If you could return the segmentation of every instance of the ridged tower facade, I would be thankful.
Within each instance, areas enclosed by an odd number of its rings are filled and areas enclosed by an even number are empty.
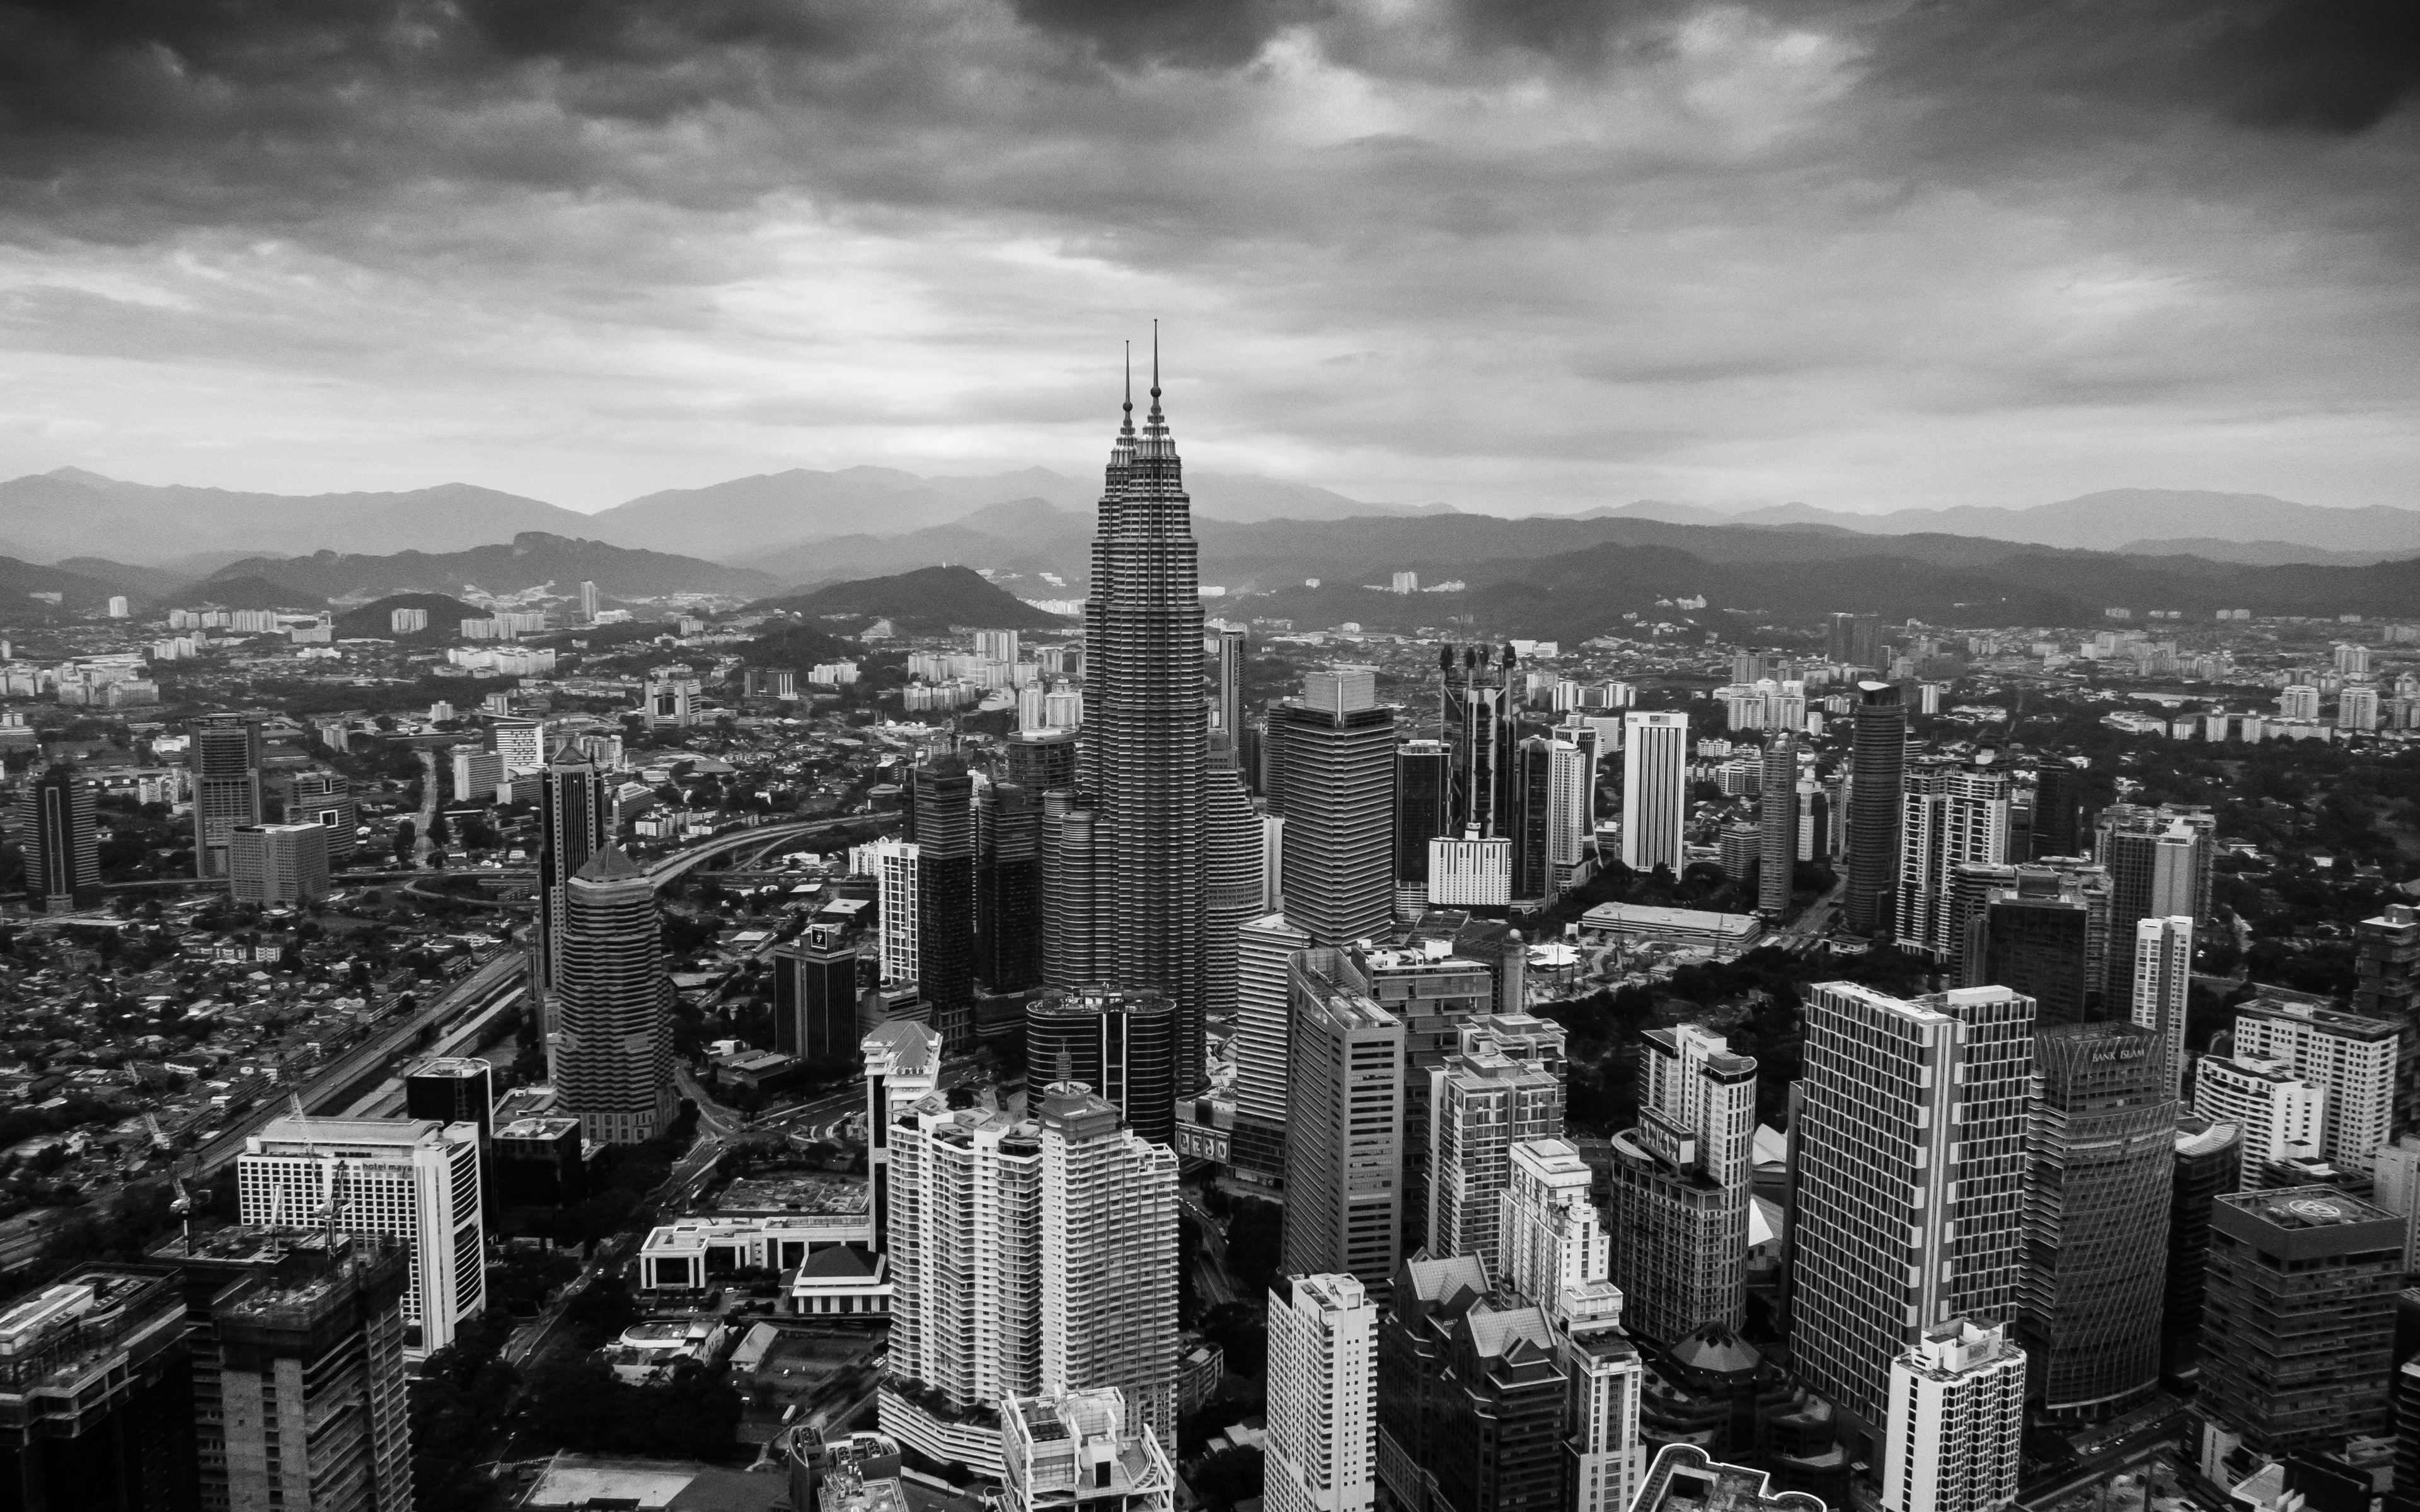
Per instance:
[[[564,1111],[581,1119],[582,1137],[603,1144],[643,1143],[664,1132],[672,1119],[675,1103],[669,1018],[671,984],[665,970],[653,886],[618,847],[610,846],[593,856],[566,884],[566,925],[557,960],[558,1009],[555,1079]]]
[[[1150,409],[1138,437],[1129,395],[1106,474],[1093,550],[1093,582],[1086,607],[1086,774],[1094,792],[1097,913],[1110,982],[1128,988],[1156,987],[1170,995],[1177,1006],[1175,1088],[1188,1096],[1202,1081],[1206,901],[1204,853],[1207,717],[1203,686],[1198,556],[1177,452],[1162,411],[1156,352]]]

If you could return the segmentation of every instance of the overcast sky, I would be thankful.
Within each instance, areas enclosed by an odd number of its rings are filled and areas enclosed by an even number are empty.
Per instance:
[[[0,477],[71,464],[131,479],[300,492],[474,481],[580,508],[786,466],[1095,470],[1115,420],[1120,343],[1164,320],[1171,421],[1192,466],[1313,482],[1360,498],[1527,512],[1656,498],[1724,505],[1803,500],[1835,509],[2039,502],[2113,486],[2252,489],[2323,504],[2420,504],[2420,8],[2407,0],[2075,0],[1714,6],[1640,0],[0,0]]]

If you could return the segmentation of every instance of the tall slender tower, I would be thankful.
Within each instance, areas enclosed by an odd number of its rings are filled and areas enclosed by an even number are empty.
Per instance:
[[[71,911],[77,890],[99,882],[93,783],[80,776],[70,763],[52,764],[39,778],[27,782],[18,803],[16,840],[25,860],[25,890],[29,903],[46,911]]]
[[[1798,836],[1796,737],[1793,732],[1770,732],[1764,748],[1761,789],[1758,909],[1761,913],[1776,918],[1787,913],[1790,903]]]
[[[1086,776],[1094,791],[1109,864],[1097,868],[1099,914],[1111,980],[1123,988],[1160,988],[1177,1003],[1176,1088],[1187,1096],[1202,1082],[1205,898],[1204,805],[1208,713],[1201,676],[1202,628],[1197,554],[1177,451],[1162,410],[1156,336],[1151,403],[1140,435],[1134,431],[1131,398],[1107,469],[1093,550],[1093,579],[1086,606]]]
[[[672,986],[664,968],[653,885],[618,847],[608,847],[590,858],[567,884],[566,924],[559,965],[556,1081],[565,1112],[581,1118],[582,1137],[603,1144],[642,1144],[664,1132],[675,1111],[668,1012]]]
[[[962,758],[940,754],[918,765],[910,773],[909,839],[919,851],[914,906],[918,915],[916,976],[932,1022],[943,1036],[945,1051],[962,1054],[973,1048],[973,981],[976,887],[976,854],[972,779]]]
[[[189,768],[193,779],[196,875],[204,877],[226,875],[231,831],[236,825],[260,823],[263,816],[261,779],[262,749],[261,718],[256,713],[210,716],[195,720],[190,728]]]
[[[1621,862],[1632,871],[1646,872],[1662,864],[1677,874],[1684,867],[1683,834],[1687,813],[1687,717],[1682,713],[1632,711],[1624,715],[1624,772],[1621,845]]]
[[[560,953],[567,918],[567,882],[611,840],[613,817],[607,778],[575,743],[566,740],[548,764],[540,794],[540,851],[537,869],[539,896],[533,963],[534,980],[543,1038],[551,1062],[556,1019],[554,999]]]
[[[1847,808],[1848,878],[1843,900],[1843,924],[1850,933],[1869,935],[1888,933],[1894,924],[1893,897],[1899,864],[1907,715],[1897,686],[1869,681],[1859,685],[1861,700],[1855,710],[1853,738],[1853,779]]]

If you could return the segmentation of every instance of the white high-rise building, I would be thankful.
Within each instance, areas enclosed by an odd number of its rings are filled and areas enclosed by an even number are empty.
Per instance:
[[[884,985],[917,981],[920,975],[920,899],[921,847],[916,842],[884,839],[869,848],[877,887],[879,975]]]
[[[1608,1243],[1590,1196],[1591,1171],[1571,1143],[1559,1138],[1515,1144],[1511,1150],[1509,1180],[1501,1198],[1501,1278],[1506,1287],[1539,1308],[1551,1326],[1566,1380],[1571,1416],[1564,1443],[1571,1506],[1577,1512],[1624,1512],[1637,1493],[1643,1464],[1638,1418],[1644,1368],[1637,1348],[1622,1330],[1623,1294],[1607,1277]]]
[[[1548,752],[1547,862],[1557,872],[1556,886],[1560,888],[1582,859],[1583,850],[1593,834],[1594,765],[1590,751],[1566,738],[1558,738]]]
[[[1080,1086],[1059,1084],[1049,1088],[1040,1103],[1041,1189],[1040,1199],[1041,1378],[1046,1394],[1114,1387],[1124,1392],[1129,1433],[1151,1431],[1173,1443],[1176,1429],[1178,1215],[1176,1155],[1122,1126],[1119,1109]]]
[[[1961,865],[1999,865],[2005,863],[2010,820],[2008,774],[1979,762],[1967,765],[1926,764],[1907,772],[1904,781],[1896,929],[1899,945],[1936,962],[1956,961],[1963,950],[1951,906],[1951,881]]]
[[[2340,690],[2337,702],[2337,728],[2350,732],[2365,733],[2376,731],[2380,725],[2380,700],[2378,687],[2368,684],[2349,684]]]
[[[2276,1061],[2324,1094],[2319,1154],[2342,1170],[2368,1174],[2375,1152],[2388,1142],[2392,1130],[2399,1032],[2397,1024],[2300,1001],[2263,997],[2238,1007],[2232,1045],[2236,1057]]]
[[[1928,1327],[1960,1318],[1998,1324],[2014,1317],[2024,1276],[2028,1099],[2033,1065],[2034,1000],[2005,987],[1982,985],[1904,1001],[1849,981],[1811,985],[1806,1006],[1805,1072],[1792,1128],[1798,1175],[1791,1237],[1794,1365],[1801,1381],[1834,1403],[1854,1429],[1879,1433],[1888,1413],[1888,1365]]]
[[[2148,917],[2136,921],[2131,1022],[2153,1032],[2165,1070],[2165,1088],[2169,1095],[2183,1099],[2186,1058],[2185,1036],[2195,924],[2190,916],[2179,915],[2163,918]]]
[[[1432,1256],[1479,1255],[1497,1264],[1500,1199],[1509,1176],[1509,1149],[1523,1141],[1559,1137],[1563,1133],[1564,1091],[1560,1033],[1535,1047],[1544,1054],[1507,1053],[1493,1043],[1483,1020],[1462,1030],[1460,1048],[1429,1072],[1429,1217],[1427,1247]]]
[[[1269,1512],[1364,1512],[1374,1505],[1377,1453],[1376,1377],[1378,1309],[1357,1279],[1346,1273],[1284,1277],[1270,1291],[1267,1312],[1267,1436],[1263,1496]]]
[[[867,1101],[868,1175],[876,1249],[884,1249],[892,1206],[892,1136],[901,1118],[937,1088],[942,1056],[941,1036],[927,1025],[903,1020],[881,1025],[862,1040],[863,1079]]]
[[[423,1119],[283,1117],[249,1139],[237,1163],[239,1222],[250,1225],[313,1227],[333,1223],[335,1229],[387,1235],[409,1242],[411,1265],[403,1302],[406,1355],[418,1360],[452,1344],[458,1323],[485,1307],[484,1250],[479,1130],[476,1125]]]
[[[2259,1187],[2264,1170],[2272,1162],[2317,1158],[2320,1152],[2327,1093],[2295,1075],[2284,1062],[2252,1057],[2205,1055],[2196,1062],[2193,1111],[2213,1122],[2234,1124],[2240,1131],[2241,1164],[2237,1190]]]
[[[2287,720],[2315,721],[2319,717],[2320,698],[2319,689],[2315,685],[2294,684],[2283,688],[2277,702],[2280,718]]]
[[[1756,1060],[1730,1053],[1725,1038],[1685,1026],[1647,1031],[1641,1048],[1640,1123],[1613,1136],[1609,1216],[1619,1241],[1611,1273],[1624,1288],[1631,1327],[1668,1348],[1707,1323],[1736,1329],[1744,1324],[1755,1119]]]
[[[1647,872],[1658,865],[1668,866],[1676,875],[1684,868],[1683,836],[1687,810],[1688,775],[1687,717],[1680,712],[1633,712],[1624,714],[1624,780],[1622,805],[1621,860],[1633,872]]]
[[[1888,1512],[1998,1512],[2017,1498],[2024,1412],[2026,1357],[1999,1326],[1983,1326],[1960,1319],[1925,1328],[1917,1340],[1891,1362],[1882,1505]]]

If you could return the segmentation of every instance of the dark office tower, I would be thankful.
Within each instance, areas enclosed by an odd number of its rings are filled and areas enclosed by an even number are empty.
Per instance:
[[[1027,1006],[1028,1075],[1040,1084],[1079,1083],[1120,1110],[1122,1120],[1139,1135],[1163,1146],[1173,1144],[1175,1091],[1171,1079],[1175,1022],[1172,999],[1157,990],[1125,991],[1111,986],[1094,985],[1044,991]]]
[[[13,1512],[183,1512],[194,1506],[191,1484],[194,1450],[190,1357],[185,1336],[185,1307],[175,1272],[159,1265],[84,1265],[56,1283],[16,1298],[0,1317],[0,1504]]]
[[[493,1068],[489,1061],[473,1057],[436,1057],[409,1068],[404,1076],[406,1119],[431,1119],[442,1123],[467,1122],[477,1126],[483,1145],[493,1130]]]
[[[549,760],[540,790],[538,886],[533,985],[547,1015],[543,1026],[551,1031],[561,936],[566,926],[566,882],[612,841],[614,810],[607,778],[574,742],[566,740]]]
[[[281,1507],[299,1512],[407,1512],[413,1504],[402,1303],[412,1267],[408,1241],[336,1230],[235,1226],[184,1244],[174,1241],[152,1255],[182,1272],[182,1318],[190,1338],[199,1512],[259,1512]]]
[[[1379,1478],[1394,1504],[1419,1512],[1537,1512],[1583,1504],[1564,1485],[1573,1386],[1563,1343],[1542,1309],[1491,1290],[1489,1270],[1481,1257],[1406,1259],[1391,1289],[1396,1299],[1381,1326],[1378,1351]]]
[[[1396,812],[1394,877],[1398,887],[1423,887],[1428,881],[1429,841],[1455,834],[1452,809],[1452,779],[1450,749],[1443,741],[1411,740],[1396,748]]]
[[[1879,621],[1876,615],[1836,612],[1828,619],[1827,659],[1835,664],[1872,669],[1881,667],[1881,644]]]
[[[1022,991],[1041,981],[1041,795],[1014,782],[996,782],[977,791],[975,814],[977,834],[975,977],[993,992],[1003,994]]]
[[[25,867],[25,890],[30,905],[52,913],[71,911],[78,890],[99,885],[93,787],[70,763],[56,763],[24,787],[16,808],[16,838]]]
[[[940,754],[912,769],[908,784],[908,839],[919,846],[917,960],[919,986],[935,1028],[943,1036],[945,1053],[963,1053],[973,1048],[973,982],[976,887],[975,825],[972,802],[972,779],[962,758]]]
[[[2185,824],[2152,820],[2122,822],[2100,834],[2101,858],[2110,876],[2109,941],[2102,988],[2104,1003],[2132,1003],[2134,970],[2133,951],[2126,947],[2134,939],[2139,920],[2183,916],[2199,918],[2205,911],[2198,906],[2200,868],[2211,847],[2211,838]]]
[[[2045,1026],[2082,1023],[2098,1018],[2101,985],[2089,973],[2092,915],[2085,901],[2055,892],[2027,890],[2030,870],[2021,871],[2016,887],[1991,888],[1981,908],[1969,918],[1962,976],[1965,986],[2004,985],[2037,999],[2038,1023]]]
[[[1223,749],[1228,766],[1233,765],[1239,752],[1244,704],[1243,681],[1246,655],[1246,635],[1241,628],[1222,627],[1206,632],[1203,640],[1204,669],[1214,748]]]
[[[2037,858],[2055,856],[2082,856],[2086,852],[2086,834],[2083,823],[2086,773],[2066,760],[2045,759],[2039,768],[2032,821],[2031,856]]]
[[[836,925],[810,925],[803,933],[773,950],[775,1049],[780,1054],[809,1061],[856,1058],[860,1039],[856,1029],[859,969],[857,945],[847,931]]]
[[[1391,1285],[1401,1252],[1406,1031],[1404,1020],[1367,993],[1349,958],[1341,950],[1315,948],[1294,956],[1288,966],[1289,1028],[1282,1270],[1289,1274],[1352,1273],[1380,1298]]]
[[[1511,772],[1517,735],[1509,647],[1503,667],[1497,666],[1493,647],[1441,647],[1441,737],[1450,746],[1454,786],[1450,817],[1451,830],[1482,838],[1510,837],[1512,793]]]
[[[1776,918],[1789,911],[1798,839],[1796,736],[1792,732],[1770,733],[1763,750],[1759,815],[1760,827],[1758,911]]]
[[[2172,1177],[2165,1260],[2166,1278],[2162,1305],[2161,1366],[2164,1379],[2173,1389],[2197,1378],[2201,1350],[2200,1334],[2205,1303],[2211,1211],[2216,1196],[2238,1188],[2241,1166],[2240,1131],[2235,1124],[2213,1121],[2190,1112],[2180,1114],[2172,1149]]]
[[[1099,907],[1100,873],[1106,861],[1098,838],[1095,811],[1075,807],[1069,794],[1055,791],[1045,796],[1040,833],[1043,936],[1041,976],[1046,983],[1069,987],[1103,980],[1109,974],[1110,957],[1106,946],[1106,921]]]
[[[1270,744],[1282,751],[1281,776],[1273,805],[1286,818],[1281,886],[1287,918],[1317,945],[1341,946],[1385,929],[1392,914],[1394,710],[1376,702],[1373,670],[1345,666],[1306,675],[1303,695],[1279,702],[1270,712]]]
[[[1176,1009],[1176,1083],[1189,1088],[1199,1082],[1202,1060],[1205,917],[1204,815],[1207,715],[1201,678],[1202,625],[1197,555],[1177,452],[1162,411],[1156,357],[1150,408],[1140,437],[1133,428],[1130,398],[1107,470],[1094,544],[1091,594],[1086,603],[1086,732],[1106,863],[1096,867],[1098,927],[1109,948],[1109,970],[1090,979],[1168,992]]]
[[[559,958],[555,1079],[561,1108],[582,1120],[583,1137],[601,1144],[635,1144],[652,1139],[669,1125],[674,1107],[669,1014],[671,985],[663,964],[660,932],[653,888],[648,879],[618,847],[610,846],[595,855],[566,884],[566,919]]]
[[[358,812],[349,779],[332,771],[305,770],[288,774],[284,782],[283,814],[287,823],[317,823],[328,831],[326,839],[328,857],[332,866],[341,866],[349,858],[355,847]]]
[[[209,716],[190,725],[189,769],[192,775],[196,874],[204,878],[227,874],[231,831],[237,826],[262,822],[262,741],[260,720],[256,714]]]
[[[1895,923],[1894,896],[1898,872],[1906,734],[1906,712],[1895,684],[1861,682],[1853,732],[1853,779],[1848,803],[1847,873],[1842,919],[1850,933],[1862,935],[1888,934]]]
[[[1531,736],[1518,741],[1514,748],[1512,775],[1512,896],[1517,900],[1544,900],[1551,895],[1550,838],[1550,808],[1553,742],[1548,737]]]
[[[2265,1458],[2335,1448],[2350,1438],[2380,1434],[2387,1425],[2396,1294],[2401,1286],[2404,1219],[2335,1188],[2317,1185],[2220,1195],[2212,1204],[2199,1400],[2210,1414],[2242,1438],[2246,1448]]]
[[[1073,791],[1077,784],[1078,733],[1063,728],[1015,732],[1006,738],[1007,779],[1036,796],[1054,791]]]
[[[2083,1421],[2117,1415],[2149,1396],[2159,1383],[2160,1303],[2165,1276],[2177,1109],[2154,1035],[2130,1023],[2065,1024],[2036,1034],[2035,1074],[2029,1103],[2026,1268],[2019,1325],[2041,1409],[2057,1421]]]
[[[1228,1023],[1238,1010],[1240,983],[1240,931],[1252,919],[1262,916],[1264,846],[1262,819],[1244,790],[1240,775],[1232,769],[1209,773],[1205,800],[1205,924],[1203,1005],[1205,1016]],[[1189,1064],[1184,1073],[1197,1078],[1191,1085],[1179,1083],[1180,1095],[1189,1095],[1200,1086],[1201,1067]]]

